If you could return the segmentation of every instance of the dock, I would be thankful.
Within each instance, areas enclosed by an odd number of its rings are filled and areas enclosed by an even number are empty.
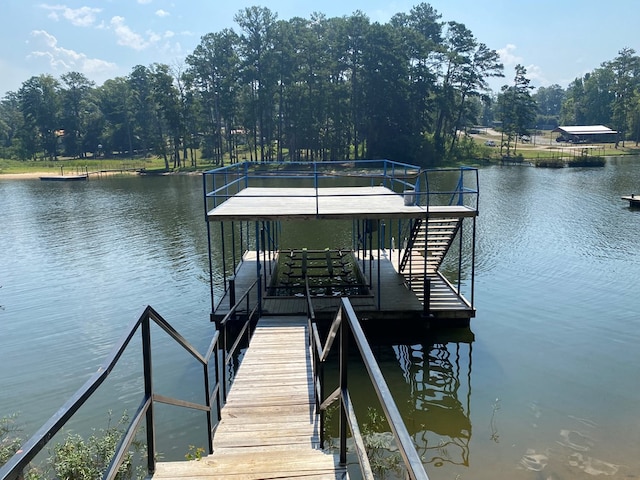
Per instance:
[[[425,170],[414,166],[382,160],[372,161],[269,164],[237,164],[204,173],[205,206],[211,248],[231,231],[231,244],[220,245],[224,275],[220,286],[222,294],[212,298],[212,321],[222,320],[235,303],[257,285],[260,312],[269,315],[301,315],[307,311],[307,295],[311,297],[315,312],[322,320],[337,310],[341,297],[348,297],[355,311],[363,321],[407,320],[416,326],[468,326],[471,318],[475,317],[474,291],[476,223],[479,191],[477,170],[470,168]],[[311,238],[304,239],[300,245],[292,244],[283,249],[281,235],[292,234],[282,226],[295,223],[310,231],[329,228],[332,221],[340,222],[351,221],[351,238],[317,243]]]
[[[635,208],[640,207],[640,195],[636,196],[635,194],[633,194],[626,196],[622,196],[621,199],[629,202],[629,206]]]
[[[153,478],[163,480],[194,478],[205,480],[224,479],[278,479],[282,478],[317,479],[348,479],[346,467],[339,465],[339,458],[320,449],[319,415],[315,408],[311,359],[308,341],[307,317],[273,316],[260,318],[221,413],[222,419],[216,430],[213,441],[213,454],[199,460],[158,463]]]
[[[39,176],[40,180],[45,181],[79,181],[88,180],[88,174],[82,174],[78,175],[57,175]]]
[[[398,256],[397,252],[387,250],[373,253],[371,261],[366,261],[366,266],[372,270],[367,277],[371,279],[370,295],[351,296],[350,300],[355,310],[362,318],[375,320],[413,318],[419,317],[425,310],[424,300],[419,291],[411,290],[411,276],[399,273]],[[436,272],[428,276],[431,283],[429,306],[430,313],[436,317],[445,317],[450,323],[454,318],[467,320],[475,314],[473,308],[455,290],[445,278]],[[235,295],[227,291],[215,309],[214,318],[222,318],[230,311],[231,303],[230,298],[238,298],[247,291],[255,279],[257,263],[257,253],[253,251],[246,251],[234,277]],[[306,299],[302,297],[280,297],[266,295],[263,301],[263,313],[270,315],[305,315],[307,307]],[[341,297],[317,296],[312,299],[316,315],[321,318],[325,315],[331,317],[337,310]]]

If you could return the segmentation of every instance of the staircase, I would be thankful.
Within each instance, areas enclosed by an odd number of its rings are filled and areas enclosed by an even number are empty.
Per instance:
[[[400,273],[404,274],[408,285],[418,296],[422,301],[424,297],[424,273],[429,277],[435,277],[460,227],[462,218],[430,218],[426,220],[419,219],[415,222],[406,248],[400,264]]]

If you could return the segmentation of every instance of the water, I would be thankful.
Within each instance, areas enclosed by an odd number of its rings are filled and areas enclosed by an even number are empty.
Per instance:
[[[605,168],[549,170],[518,166],[482,168],[475,300],[478,313],[468,332],[416,339],[412,344],[375,347],[382,368],[432,479],[578,479],[598,474],[612,478],[636,478],[640,471],[637,447],[640,443],[639,302],[635,289],[640,272],[640,210],[631,210],[619,196],[640,191],[640,158],[610,159]],[[19,412],[26,433],[32,434],[94,371],[131,321],[150,303],[202,352],[211,334],[206,237],[199,177],[122,178],[67,184],[32,181],[0,181],[0,306],[0,415]],[[176,349],[161,342],[153,367],[163,373],[163,395],[186,391],[190,399],[198,397],[197,368]],[[139,368],[133,355],[102,399],[98,398],[82,421],[89,424],[104,417],[114,393],[124,406],[138,401],[141,387],[127,369]],[[181,421],[197,426],[204,420],[197,415],[178,418],[160,426],[170,439],[160,446],[165,459],[182,459],[191,440],[179,426]],[[356,391],[357,398],[371,398],[364,382]]]

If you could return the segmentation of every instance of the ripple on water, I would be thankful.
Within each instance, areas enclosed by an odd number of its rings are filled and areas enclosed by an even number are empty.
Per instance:
[[[520,465],[524,468],[531,471],[539,472],[543,470],[548,464],[548,455],[536,453],[536,451],[532,449],[528,449],[527,451],[520,460]]]
[[[603,475],[608,476],[614,476],[618,471],[621,466],[599,460],[589,456],[586,456],[580,453],[576,452],[569,457],[569,465],[578,468],[588,474],[595,476]]]

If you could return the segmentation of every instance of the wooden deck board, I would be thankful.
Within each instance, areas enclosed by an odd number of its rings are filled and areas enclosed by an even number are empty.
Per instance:
[[[336,456],[324,453],[319,447],[319,420],[316,414],[307,333],[307,317],[263,317],[259,321],[221,413],[222,419],[216,430],[213,443],[214,453],[198,461],[159,463],[153,478],[166,480],[175,479],[273,479],[288,478],[311,479],[347,479],[346,467],[339,467]]]

